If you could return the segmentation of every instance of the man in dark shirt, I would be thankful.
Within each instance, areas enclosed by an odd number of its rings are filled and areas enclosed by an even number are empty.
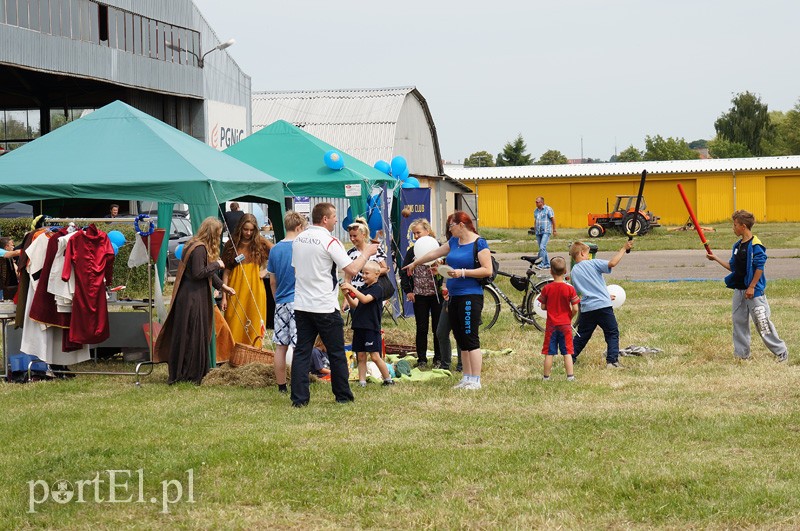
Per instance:
[[[240,209],[238,202],[231,202],[230,206],[230,210],[224,213],[224,218],[226,226],[225,228],[231,235],[235,230],[236,226],[244,214]]]

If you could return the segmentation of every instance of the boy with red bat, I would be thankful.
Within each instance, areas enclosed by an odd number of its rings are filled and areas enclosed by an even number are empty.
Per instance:
[[[725,284],[734,291],[732,309],[734,356],[740,359],[749,359],[751,338],[749,320],[750,316],[766,347],[775,355],[778,362],[786,362],[788,358],[787,345],[779,337],[775,327],[770,318],[770,308],[765,295],[766,279],[764,275],[764,266],[767,259],[766,248],[752,232],[755,219],[752,213],[744,210],[736,210],[732,216],[734,233],[741,239],[733,245],[731,258],[727,263],[709,251],[706,258],[718,263],[732,273],[725,277]]]

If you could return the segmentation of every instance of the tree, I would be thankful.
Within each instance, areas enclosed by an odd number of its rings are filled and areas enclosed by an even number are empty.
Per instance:
[[[642,159],[649,161],[676,160],[690,160],[699,158],[699,153],[691,149],[684,139],[678,139],[670,137],[665,139],[658,135],[651,137],[648,135],[645,140],[645,152]]]
[[[738,158],[745,158],[752,157],[752,155],[744,144],[732,142],[718,137],[708,142],[709,155],[713,158],[717,159]]]
[[[690,148],[694,150],[706,148],[708,147],[708,141],[704,139],[700,139],[692,141],[688,144]]]
[[[765,150],[768,155],[796,155],[800,154],[800,100],[794,108],[786,113],[778,112],[770,112],[770,119],[775,128],[773,138],[765,143]]]
[[[637,162],[643,160],[643,155],[641,151],[636,148],[632,145],[621,152],[615,157],[615,162]]]
[[[475,152],[466,159],[464,161],[464,167],[490,167],[495,166],[494,157],[488,152],[484,150],[484,151]]]
[[[717,133],[717,137],[733,143],[744,144],[753,156],[760,156],[764,154],[765,143],[770,141],[774,133],[774,127],[770,120],[768,106],[762,102],[758,96],[748,91],[735,95],[732,100],[732,106],[727,113],[722,114],[715,122],[714,126]]]
[[[567,164],[569,159],[558,150],[549,150],[543,153],[536,164],[539,165],[548,165]]]
[[[527,147],[523,139],[521,134],[519,134],[515,141],[507,143],[503,148],[503,152],[498,154],[496,158],[496,166],[522,166],[531,165],[534,163],[529,153],[525,153]]]

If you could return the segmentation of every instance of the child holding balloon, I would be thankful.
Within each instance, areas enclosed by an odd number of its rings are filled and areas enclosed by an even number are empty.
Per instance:
[[[611,273],[612,268],[616,266],[633,246],[633,240],[629,240],[610,260],[589,259],[589,247],[581,242],[576,242],[571,245],[569,253],[574,262],[571,272],[571,281],[577,292],[581,294],[580,307],[581,314],[576,335],[573,342],[574,346],[573,362],[575,362],[598,325],[603,331],[607,346],[606,360],[608,368],[624,368],[618,361],[619,353],[619,329],[612,307],[612,300],[602,275]]]

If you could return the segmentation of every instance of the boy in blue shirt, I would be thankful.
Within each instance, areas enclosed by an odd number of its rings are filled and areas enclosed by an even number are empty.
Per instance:
[[[573,361],[575,361],[590,339],[595,329],[599,326],[603,331],[607,347],[606,361],[608,368],[624,368],[618,361],[619,351],[619,334],[618,325],[612,307],[612,301],[602,275],[610,272],[633,246],[633,241],[629,239],[611,260],[589,259],[589,247],[581,242],[572,243],[569,253],[575,263],[571,271],[571,282],[580,296],[580,315],[577,332],[573,341],[574,349]]]
[[[751,231],[756,219],[753,214],[744,210],[736,210],[732,216],[734,233],[740,238],[733,246],[731,259],[726,263],[712,253],[707,254],[707,258],[718,263],[732,273],[725,277],[726,286],[734,290],[732,308],[734,356],[739,359],[749,359],[751,338],[749,321],[751,317],[764,344],[776,357],[776,361],[785,363],[788,359],[788,351],[785,342],[779,338],[777,331],[770,318],[771,312],[764,291],[766,287],[766,279],[764,275],[764,267],[767,259],[766,248]]]
[[[383,290],[377,282],[381,271],[380,265],[374,261],[367,261],[360,274],[365,283],[359,291],[346,281],[340,286],[351,309],[351,320],[353,332],[352,349],[357,355],[360,387],[366,387],[366,370],[367,353],[379,369],[384,381],[383,385],[395,385],[381,356],[381,319],[383,296]]]

